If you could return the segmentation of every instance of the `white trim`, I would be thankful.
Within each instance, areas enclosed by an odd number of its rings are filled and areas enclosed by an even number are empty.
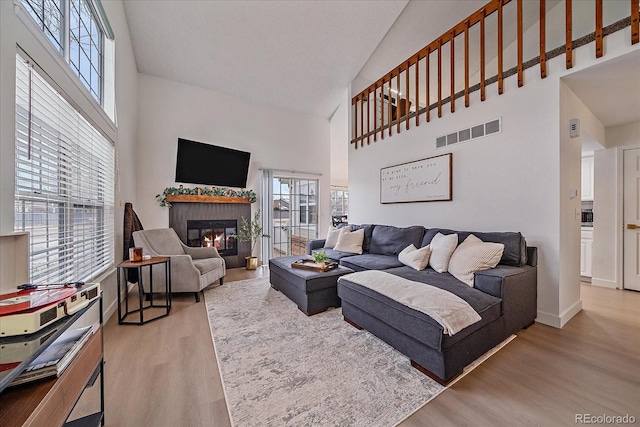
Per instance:
[[[582,300],[578,300],[570,307],[561,314],[559,318],[560,322],[559,328],[563,327],[577,314],[582,310]]]
[[[259,170],[263,171],[264,170],[268,170],[272,171],[275,177],[287,177],[294,178],[287,174],[292,174],[296,175],[295,178],[304,178],[310,176],[323,176],[323,173],[313,172],[307,172],[291,170],[273,169],[260,167]]]
[[[582,300],[578,300],[570,307],[562,313],[560,315],[556,315],[540,311],[537,312],[537,318],[534,320],[537,322],[560,329],[565,325],[578,313],[582,310]]]
[[[622,285],[615,281],[603,279],[592,278],[591,281],[591,285],[601,287],[615,289],[621,288]]]
[[[539,323],[540,323],[557,328],[561,328],[561,320],[559,316],[544,312],[538,310],[536,319],[534,320]]]

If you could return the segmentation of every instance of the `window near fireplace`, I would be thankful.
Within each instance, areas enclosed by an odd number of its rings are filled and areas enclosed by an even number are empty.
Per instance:
[[[215,247],[221,256],[233,256],[238,254],[237,242],[237,220],[226,219],[228,220],[187,220],[187,245],[191,247]]]

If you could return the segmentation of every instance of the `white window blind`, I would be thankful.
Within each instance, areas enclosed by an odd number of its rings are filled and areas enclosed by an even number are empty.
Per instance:
[[[114,146],[88,122],[18,54],[16,64],[16,178],[15,201],[15,231],[30,231],[30,270],[32,283],[54,283],[91,280],[114,264]]]

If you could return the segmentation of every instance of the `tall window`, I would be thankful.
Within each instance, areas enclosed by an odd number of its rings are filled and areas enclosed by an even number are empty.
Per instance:
[[[98,103],[102,103],[103,87],[103,58],[104,34],[94,6],[94,2],[90,0],[21,0],[25,8],[54,46],[64,56],[71,68]]]
[[[348,215],[348,208],[349,194],[346,189],[331,188],[330,193],[330,205],[331,215]]]
[[[30,269],[32,283],[49,283],[91,280],[114,264],[114,146],[88,122],[18,54],[16,60],[16,158],[15,231],[30,231]]]

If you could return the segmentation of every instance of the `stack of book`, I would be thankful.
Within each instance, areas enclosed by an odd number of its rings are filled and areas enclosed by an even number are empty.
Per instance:
[[[45,378],[56,376],[60,376],[69,365],[93,333],[95,329],[91,326],[66,331],[52,344],[48,347],[18,376],[11,382],[10,386],[18,385]]]

